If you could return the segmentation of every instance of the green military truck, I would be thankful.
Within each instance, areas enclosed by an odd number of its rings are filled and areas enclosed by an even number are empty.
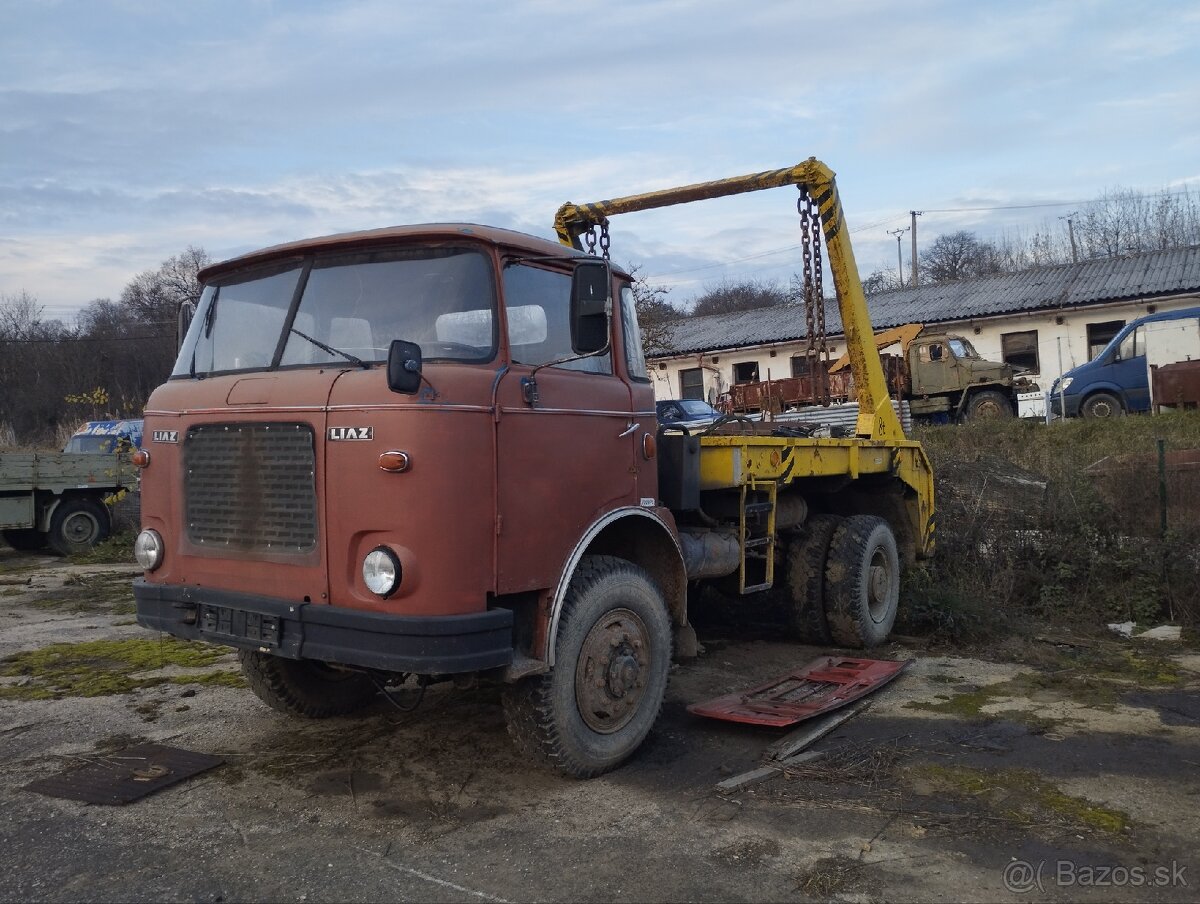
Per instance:
[[[111,533],[112,515],[107,501],[137,487],[137,474],[128,454],[100,455],[96,454],[0,451],[0,533],[11,548],[28,551],[48,546],[64,555],[85,552]]]

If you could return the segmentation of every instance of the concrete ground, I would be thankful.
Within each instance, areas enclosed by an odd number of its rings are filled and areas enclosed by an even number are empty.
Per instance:
[[[1200,654],[1187,648],[1094,637],[1033,636],[972,654],[905,641],[876,651],[877,658],[914,658],[910,670],[876,695],[872,707],[815,745],[826,756],[745,791],[719,794],[716,783],[758,765],[764,750],[781,732],[703,720],[687,714],[686,704],[754,685],[824,652],[787,642],[770,626],[702,625],[703,657],[675,668],[663,716],[638,755],[621,770],[586,783],[561,778],[520,759],[505,733],[498,690],[434,686],[416,712],[403,714],[381,700],[359,717],[300,722],[272,712],[238,682],[235,661],[218,650],[182,651],[133,625],[130,566],[77,566],[1,550],[0,563],[0,900],[363,901],[685,900],[996,901],[1080,900],[1193,901],[1200,895]],[[109,756],[142,739],[222,756],[226,765],[122,808],[88,805],[25,791],[28,783]]]

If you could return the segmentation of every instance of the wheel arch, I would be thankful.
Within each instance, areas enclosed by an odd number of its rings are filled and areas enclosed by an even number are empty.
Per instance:
[[[879,516],[888,522],[896,541],[902,566],[912,566],[921,556],[922,542],[918,534],[918,525],[914,521],[913,507],[917,502],[915,492],[898,478],[884,477],[857,481],[854,485],[836,494],[825,503],[827,511],[846,516],[858,514]]]
[[[35,515],[38,529],[44,532],[48,532],[56,512],[63,504],[79,500],[85,500],[94,502],[103,510],[107,523],[106,527],[110,532],[113,526],[111,508],[104,502],[105,494],[83,489],[68,489],[56,495],[43,505],[39,504]]]
[[[552,602],[543,659],[553,667],[557,634],[568,587],[584,555],[611,555],[625,559],[645,569],[663,594],[672,621],[677,625],[686,624],[686,574],[679,542],[672,527],[656,513],[645,508],[627,507],[609,512],[591,525],[573,549],[561,573]]]

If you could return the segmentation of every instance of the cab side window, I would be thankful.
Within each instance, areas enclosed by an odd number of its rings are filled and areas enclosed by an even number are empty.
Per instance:
[[[521,264],[512,264],[505,267],[503,282],[511,355],[514,363],[537,366],[573,356],[570,327],[570,295],[572,279],[569,274]],[[612,374],[611,352],[604,354],[553,365],[560,368],[592,373]]]

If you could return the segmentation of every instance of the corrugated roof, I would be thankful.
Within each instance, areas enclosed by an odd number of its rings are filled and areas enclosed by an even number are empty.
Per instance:
[[[1164,296],[1200,290],[1200,245],[1117,258],[1106,258],[1030,270],[979,279],[929,285],[870,295],[868,305],[873,327],[878,330],[912,322],[935,323],[1006,314]],[[807,336],[805,316],[801,305],[785,305],[727,314],[685,318],[669,324],[668,354],[694,353],[797,340]],[[829,336],[842,333],[835,303],[827,304],[826,329]]]

